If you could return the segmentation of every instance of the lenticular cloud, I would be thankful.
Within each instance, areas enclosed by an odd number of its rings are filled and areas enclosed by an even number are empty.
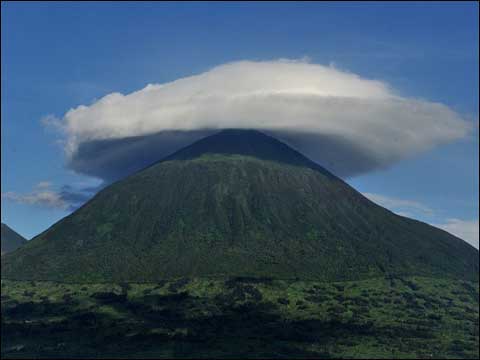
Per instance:
[[[220,129],[229,128],[250,128],[262,130],[286,142],[338,175],[346,177],[388,166],[400,160],[431,148],[466,136],[470,128],[467,122],[443,104],[399,96],[395,91],[382,81],[365,79],[353,74],[330,67],[303,61],[279,60],[262,62],[242,61],[221,65],[201,74],[162,84],[150,84],[138,91],[125,95],[118,93],[109,94],[89,106],[82,106],[69,110],[60,122],[66,137],[66,149],[70,166],[76,171],[110,180],[116,179],[135,171],[193,141]]]

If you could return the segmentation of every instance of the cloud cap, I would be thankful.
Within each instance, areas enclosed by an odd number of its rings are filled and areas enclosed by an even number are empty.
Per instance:
[[[162,84],[150,84],[138,91],[125,95],[118,93],[109,94],[89,106],[80,106],[67,112],[60,124],[66,136],[66,148],[69,164],[76,171],[105,178],[117,178],[126,174],[116,166],[137,170],[204,136],[223,128],[248,128],[262,130],[283,140],[339,176],[347,177],[385,167],[437,145],[459,139],[467,135],[471,124],[443,104],[403,97],[382,81],[365,79],[355,74],[301,60],[241,61],[221,65],[201,74]],[[176,141],[169,141],[165,134],[177,133]],[[106,167],[111,168],[112,174],[104,172]]]

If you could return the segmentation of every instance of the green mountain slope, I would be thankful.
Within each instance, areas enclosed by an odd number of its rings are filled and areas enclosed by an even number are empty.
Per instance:
[[[266,277],[280,279],[339,280],[355,280],[387,275],[406,276],[414,275],[446,277],[478,281],[478,251],[460,239],[426,224],[396,215],[373,203],[342,181],[281,142],[256,131],[228,130],[206,138],[139,172],[104,189],[85,205],[38,236],[17,252],[2,259],[2,278],[22,280],[38,279],[64,281],[135,281],[139,282],[180,277],[216,277],[233,276]]]
[[[26,243],[28,241],[20,235],[5,224],[1,222],[1,255],[11,252],[15,250]]]

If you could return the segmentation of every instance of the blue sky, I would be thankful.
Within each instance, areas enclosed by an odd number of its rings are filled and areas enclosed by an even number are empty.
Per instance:
[[[468,136],[396,162],[386,169],[378,169],[347,179],[352,186],[392,210],[443,227],[451,232],[478,239],[478,4],[474,2],[404,3],[202,3],[28,3],[2,2],[2,96],[1,151],[2,221],[30,239],[67,214],[69,210],[55,205],[55,199],[37,203],[33,196],[43,191],[58,192],[66,185],[79,188],[99,185],[99,181],[69,170],[59,134],[41,122],[47,115],[61,119],[69,109],[92,104],[96,99],[113,92],[127,94],[143,88],[150,83],[164,83],[204,72],[218,65],[241,60],[259,61],[309,58],[310,63],[328,65],[370,79],[377,79],[390,85],[402,96],[442,103],[475,126]]]

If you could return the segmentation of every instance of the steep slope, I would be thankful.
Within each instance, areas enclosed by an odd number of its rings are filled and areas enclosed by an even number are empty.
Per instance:
[[[202,276],[221,277],[228,276],[269,277],[281,279],[347,280],[389,275],[423,275],[473,280],[478,279],[478,251],[460,239],[426,224],[396,215],[371,202],[345,183],[281,142],[256,131],[228,130],[206,138],[131,176],[104,189],[85,205],[38,236],[14,254],[2,260],[2,277],[10,279],[44,279],[64,281],[152,281],[168,278]]]
[[[20,235],[5,224],[1,222],[1,255],[11,252],[15,250],[26,243],[28,241]]]

